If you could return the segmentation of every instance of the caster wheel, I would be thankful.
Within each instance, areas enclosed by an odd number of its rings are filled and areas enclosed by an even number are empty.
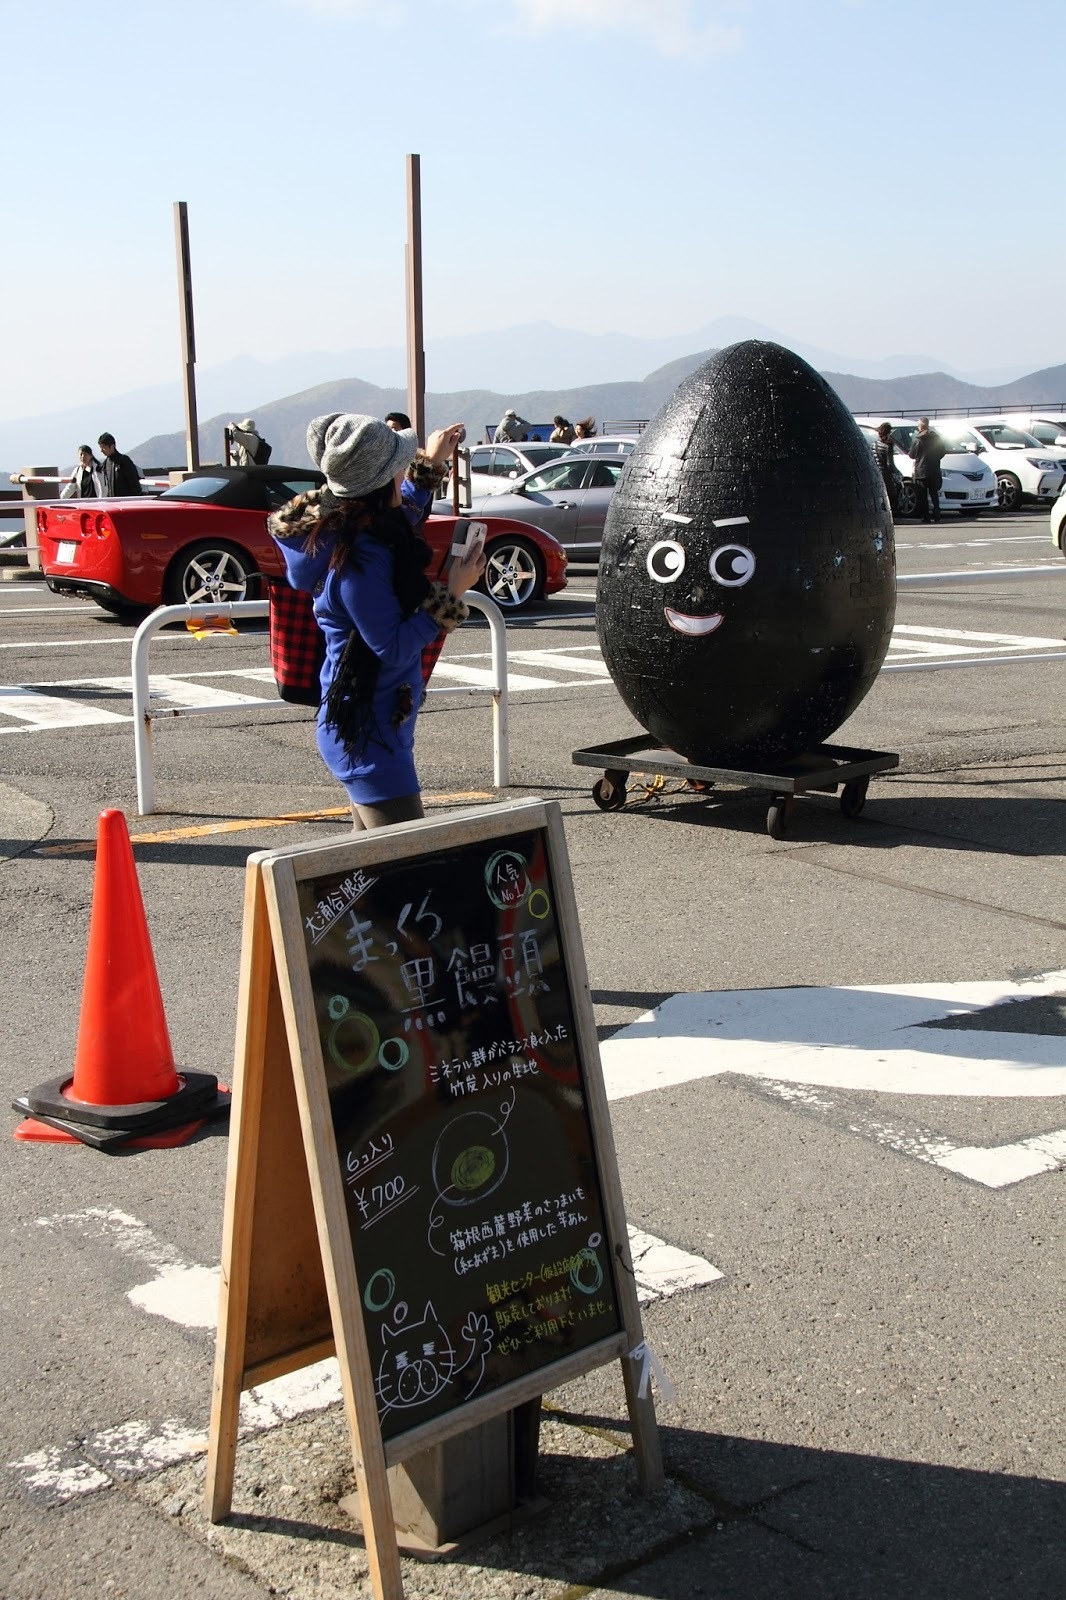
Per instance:
[[[771,838],[778,839],[784,837],[790,826],[794,811],[794,800],[792,796],[776,796],[767,811],[766,824],[767,833]]]
[[[610,812],[620,810],[626,803],[626,774],[609,772],[592,787],[592,797],[597,807],[603,811]]]
[[[857,817],[864,808],[867,795],[869,781],[866,777],[845,782],[840,797],[840,809],[844,816],[851,818]]]

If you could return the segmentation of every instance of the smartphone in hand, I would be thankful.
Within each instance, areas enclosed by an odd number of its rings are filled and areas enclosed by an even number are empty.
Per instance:
[[[452,557],[461,560],[469,559],[483,551],[487,533],[487,525],[482,522],[461,518],[456,521],[451,550]]]

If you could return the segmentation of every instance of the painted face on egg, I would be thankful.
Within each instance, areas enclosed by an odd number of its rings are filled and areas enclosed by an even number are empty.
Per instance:
[[[759,340],[721,351],[689,378],[642,434],[613,499],[604,533],[596,617],[605,662],[627,707],[659,742],[700,764],[778,763],[812,749],[837,729],[867,692],[887,651],[894,610],[895,581],[891,515],[871,452],[842,403],[821,377],[791,352]]]

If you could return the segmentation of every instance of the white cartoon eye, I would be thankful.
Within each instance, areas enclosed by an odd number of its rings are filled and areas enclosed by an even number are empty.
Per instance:
[[[646,560],[647,570],[653,580],[662,584],[672,583],[683,573],[686,557],[684,548],[677,542],[670,540],[662,540],[655,543],[649,551]]]
[[[738,587],[747,583],[754,573],[756,564],[753,552],[747,547],[737,544],[727,544],[717,548],[712,552],[709,563],[710,575],[721,585],[727,587]]]

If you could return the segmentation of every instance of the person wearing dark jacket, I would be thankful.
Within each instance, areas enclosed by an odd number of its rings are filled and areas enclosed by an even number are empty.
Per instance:
[[[930,428],[928,417],[921,417],[918,430],[908,452],[915,462],[914,479],[918,503],[917,508],[924,523],[937,522],[941,520],[939,494],[942,486],[941,461],[947,449],[938,433]]]
[[[102,497],[104,493],[102,474],[102,464],[93,454],[90,445],[81,445],[79,449],[79,463],[74,469],[71,479],[62,491],[61,498],[85,498]]]
[[[316,739],[324,762],[348,793],[356,830],[392,824],[424,815],[413,757],[415,721],[423,693],[421,652],[443,629],[453,629],[468,613],[461,597],[484,572],[484,553],[452,562],[445,582],[432,582],[425,576],[431,553],[404,511],[400,487],[419,450],[414,430],[394,431],[378,419],[356,414],[331,414],[313,419],[307,433],[309,454],[326,476],[326,486],[297,496],[267,520],[269,530],[279,547],[291,585],[314,594],[314,612],[327,641]]]
[[[894,457],[894,443],[891,431],[891,425],[887,422],[883,422],[878,426],[874,449],[875,456],[888,496],[891,510],[894,518],[897,512],[901,474],[895,466]]]
[[[98,443],[104,458],[101,470],[104,496],[111,497],[140,495],[142,491],[139,472],[131,458],[117,451],[115,439],[110,433],[104,432],[99,438]]]

